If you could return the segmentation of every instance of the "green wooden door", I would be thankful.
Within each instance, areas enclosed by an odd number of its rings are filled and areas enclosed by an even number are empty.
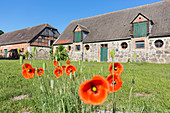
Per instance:
[[[7,49],[4,49],[4,57],[7,57]]]
[[[107,47],[101,47],[101,53],[100,60],[103,61],[107,61],[108,49]]]

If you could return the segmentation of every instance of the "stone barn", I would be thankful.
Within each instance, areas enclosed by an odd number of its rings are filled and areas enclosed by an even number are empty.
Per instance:
[[[27,50],[30,54],[31,52],[30,59],[32,55],[32,48],[35,47],[36,47],[37,51],[37,55],[36,58],[39,59],[48,59],[50,58],[49,49],[50,51],[50,46],[52,46],[53,42],[57,39],[60,34],[57,29],[48,24],[43,24],[39,25],[23,29],[11,32],[10,32],[0,35],[0,57],[3,58],[16,58],[16,50],[19,49],[21,55],[24,55]]]
[[[119,62],[126,62],[129,60],[133,61],[134,52],[137,55],[136,62],[140,62],[163,63],[170,63],[170,0],[165,0],[167,1],[163,1],[155,3],[127,9],[113,12],[83,19],[73,20],[66,28],[61,34],[54,44],[54,51],[60,45],[64,45],[69,52],[69,57],[70,55],[71,60],[76,61],[81,60],[96,61],[100,62],[105,61],[109,62],[112,61],[111,57],[110,52],[113,48],[115,51],[114,61]]]

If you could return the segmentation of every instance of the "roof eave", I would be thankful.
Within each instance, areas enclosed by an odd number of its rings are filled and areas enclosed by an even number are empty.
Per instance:
[[[23,43],[27,43],[31,40],[21,40],[23,41],[18,41],[7,43],[0,43],[1,47],[3,45],[6,45],[16,44]]]

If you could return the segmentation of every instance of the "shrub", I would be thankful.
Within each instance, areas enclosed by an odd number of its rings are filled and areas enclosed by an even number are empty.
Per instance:
[[[128,62],[126,63],[130,63],[131,62],[130,58],[128,58]]]
[[[88,58],[85,58],[85,62],[88,62]]]
[[[69,59],[68,53],[64,47],[65,46],[61,45],[56,49],[55,54],[55,58],[56,56],[58,61],[62,60],[66,60]]]
[[[50,55],[50,59],[53,60],[54,59],[53,50],[53,46],[50,46],[50,52],[49,50]]]
[[[30,55],[30,54],[27,50],[24,55],[26,58],[27,60],[28,58]]]

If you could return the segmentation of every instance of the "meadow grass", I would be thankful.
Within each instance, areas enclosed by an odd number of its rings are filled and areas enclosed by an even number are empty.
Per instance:
[[[0,112],[35,112],[56,112],[71,113],[75,112],[79,113],[86,112],[93,112],[92,108],[94,109],[107,110],[111,111],[113,103],[112,102],[112,93],[109,94],[106,100],[103,104],[98,106],[86,105],[80,100],[78,93],[78,89],[80,84],[85,80],[90,80],[95,75],[101,75],[105,77],[109,76],[109,62],[81,62],[80,66],[78,62],[71,62],[71,64],[77,67],[77,72],[74,80],[65,74],[59,78],[55,77],[53,73],[54,69],[53,62],[50,60],[24,60],[24,62],[31,63],[33,67],[42,68],[44,63],[46,63],[46,69],[45,74],[40,77],[36,76],[32,79],[26,79],[22,77],[21,70],[21,66],[19,60],[0,60]],[[170,112],[170,81],[170,64],[139,63],[122,63],[125,71],[121,74],[122,80],[124,83],[122,87],[116,94],[116,105],[117,111],[122,111],[128,112],[130,103],[131,103],[130,112],[154,112]],[[19,100],[11,100],[16,97],[21,95],[28,95],[28,98]],[[130,95],[130,91],[132,87],[132,80],[134,77],[135,85],[134,83],[132,94]],[[51,87],[51,80],[54,80],[54,88]],[[60,61],[61,65],[66,65],[64,61]],[[129,101],[129,94],[131,99]]]

